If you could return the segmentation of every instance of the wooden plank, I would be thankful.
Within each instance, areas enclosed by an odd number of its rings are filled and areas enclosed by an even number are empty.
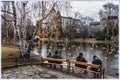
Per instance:
[[[52,58],[42,58],[43,61],[46,61],[44,60],[49,61],[47,60],[54,61],[65,62],[66,62],[66,59],[62,59]]]
[[[92,72],[98,74],[102,74],[99,72],[93,71],[93,70],[82,68],[74,66],[72,67],[74,68],[78,68],[82,70],[87,70],[85,71]]]
[[[99,68],[99,65],[92,64],[83,62],[72,60],[69,61],[73,64],[78,64],[86,66],[89,66],[95,68]],[[66,62],[66,59],[62,59],[50,58],[42,58],[44,62],[45,61],[49,61],[47,60],[53,61]]]
[[[47,62],[49,61],[44,61],[43,64],[47,64],[58,65],[67,66],[67,64],[63,63],[62,64],[52,63]]]
[[[78,64],[86,66],[89,66],[95,68],[99,68],[99,65],[92,64],[84,62],[83,62],[72,60],[69,61],[73,64]]]

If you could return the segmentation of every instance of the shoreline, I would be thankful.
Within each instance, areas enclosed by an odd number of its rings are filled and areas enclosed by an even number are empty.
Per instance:
[[[106,40],[96,40],[93,38],[85,38],[87,39],[80,38],[76,38],[68,40],[66,40],[65,38],[63,39],[56,40],[56,42],[60,42],[71,41],[80,42],[93,43],[102,43],[109,44],[116,43],[116,42],[108,40],[104,41]],[[42,38],[39,40],[44,41],[50,41],[48,40],[52,41],[55,41],[55,39],[53,38],[50,39],[46,38]]]

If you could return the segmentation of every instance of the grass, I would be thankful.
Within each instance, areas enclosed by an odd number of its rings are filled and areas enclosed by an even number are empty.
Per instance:
[[[2,67],[6,67],[7,65],[7,67],[11,65],[14,65],[15,63],[15,58],[19,55],[18,50],[16,47],[2,47],[2,56],[1,54],[2,58]]]
[[[2,47],[2,59],[14,58],[16,54],[17,56],[18,54],[18,49],[16,48],[6,47]]]

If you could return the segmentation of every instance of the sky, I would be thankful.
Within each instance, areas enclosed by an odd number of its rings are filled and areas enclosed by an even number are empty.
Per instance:
[[[111,2],[115,4],[119,4],[119,0],[100,0],[102,1],[98,0],[78,0],[74,1],[76,0],[71,0],[70,2],[72,7],[69,11],[68,13],[70,17],[74,17],[74,13],[77,11],[83,16],[89,16],[93,18],[97,21],[99,21],[99,17],[98,13],[101,8],[102,10],[102,6],[108,2]],[[66,12],[65,14],[63,11],[62,16],[66,16]],[[35,20],[36,21],[33,17],[33,21],[35,25],[36,24]],[[61,1],[69,1],[67,0],[58,0]],[[39,0],[34,0],[37,1]]]
[[[70,10],[72,14],[69,15],[73,16],[74,14],[74,12],[78,11],[79,12],[84,16],[88,16],[92,17],[96,20],[98,21],[99,19],[99,17],[98,13],[101,8],[102,10],[102,6],[108,2],[111,2],[115,4],[119,4],[119,0],[103,0],[99,1],[93,0],[95,1],[91,0],[87,1],[88,0],[84,1],[86,0],[82,1],[84,0],[80,1],[71,1],[71,3],[72,9]]]

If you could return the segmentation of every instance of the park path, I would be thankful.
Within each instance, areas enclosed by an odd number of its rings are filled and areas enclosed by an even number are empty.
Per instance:
[[[58,68],[57,69],[46,67],[44,67],[40,65],[31,65],[27,66],[23,66],[15,68],[14,66],[14,68],[4,69],[2,71],[2,79],[90,79],[92,78],[92,74],[91,73],[83,74],[83,72],[79,70],[75,70],[75,72],[73,73],[66,73],[65,69],[62,70]],[[114,78],[109,76],[105,76],[106,79],[116,79]]]

